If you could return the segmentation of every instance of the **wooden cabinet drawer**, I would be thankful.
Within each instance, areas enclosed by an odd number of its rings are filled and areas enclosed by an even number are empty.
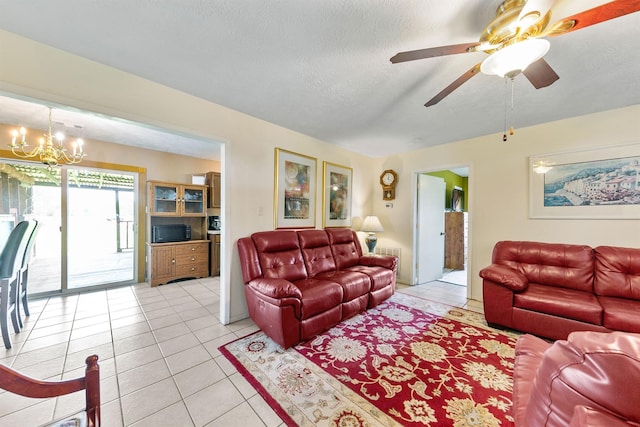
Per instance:
[[[200,243],[186,244],[176,245],[176,250],[175,254],[178,259],[184,256],[188,256],[194,254],[206,255],[208,252],[207,242],[202,242],[204,243]]]
[[[181,264],[176,265],[176,276],[187,276],[189,275],[201,277],[203,276],[207,276],[208,270],[208,263],[205,259],[205,261],[198,263]]]
[[[176,255],[175,261],[177,265],[190,264],[196,264],[208,261],[208,252],[204,252],[206,253],[198,252],[188,254],[184,255]]]

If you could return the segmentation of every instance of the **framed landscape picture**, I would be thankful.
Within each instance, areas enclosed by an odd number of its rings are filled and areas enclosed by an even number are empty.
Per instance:
[[[603,148],[531,157],[529,166],[530,170],[530,218],[581,219],[640,219],[640,143],[635,143]]]
[[[275,228],[315,228],[316,196],[316,159],[308,156],[276,148],[275,153],[275,191],[274,196]]]
[[[338,165],[328,162],[323,162],[323,227],[351,227],[352,169],[344,166]]]

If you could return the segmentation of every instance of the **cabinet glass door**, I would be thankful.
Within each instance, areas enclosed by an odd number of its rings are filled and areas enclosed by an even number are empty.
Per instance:
[[[179,200],[178,187],[169,185],[160,185],[154,184],[152,187],[152,191],[153,203],[152,208],[154,213],[163,214],[172,214],[174,215],[178,213]]]
[[[196,215],[200,216],[205,214],[205,192],[204,188],[200,187],[191,187],[185,186],[183,192],[183,198],[184,202],[183,209],[183,215]]]

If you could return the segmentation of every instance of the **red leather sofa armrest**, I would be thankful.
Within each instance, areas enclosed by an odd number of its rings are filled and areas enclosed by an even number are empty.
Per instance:
[[[359,265],[370,266],[377,266],[386,268],[392,270],[396,270],[398,261],[397,257],[393,256],[369,255],[365,255],[359,258]]]
[[[480,277],[504,286],[516,292],[525,290],[528,286],[528,280],[524,274],[507,266],[495,264],[491,264],[491,265],[483,269],[479,273]]]
[[[289,281],[284,279],[270,278],[257,278],[246,284],[260,294],[276,299],[288,298],[289,297],[302,298],[302,294],[299,288]]]

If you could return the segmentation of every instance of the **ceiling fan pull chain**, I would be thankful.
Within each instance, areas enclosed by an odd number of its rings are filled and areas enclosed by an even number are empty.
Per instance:
[[[504,87],[504,125],[503,142],[507,142],[507,107],[507,77],[504,77],[505,86]]]
[[[502,141],[507,142],[507,79],[505,76],[504,81],[504,132],[502,135]]]
[[[510,77],[504,76],[505,83],[504,90],[504,96],[505,100],[504,107],[505,108],[504,115],[504,126],[503,141],[507,142],[508,138],[507,134],[508,112],[508,87],[507,89],[508,84],[508,80],[511,80],[511,110],[513,113],[514,107],[514,77]],[[509,135],[514,135],[514,130],[513,126],[509,126]]]
[[[511,77],[511,104],[512,118],[511,122],[513,123],[514,100],[514,77]],[[513,124],[510,128],[510,135],[514,135],[514,131]]]

